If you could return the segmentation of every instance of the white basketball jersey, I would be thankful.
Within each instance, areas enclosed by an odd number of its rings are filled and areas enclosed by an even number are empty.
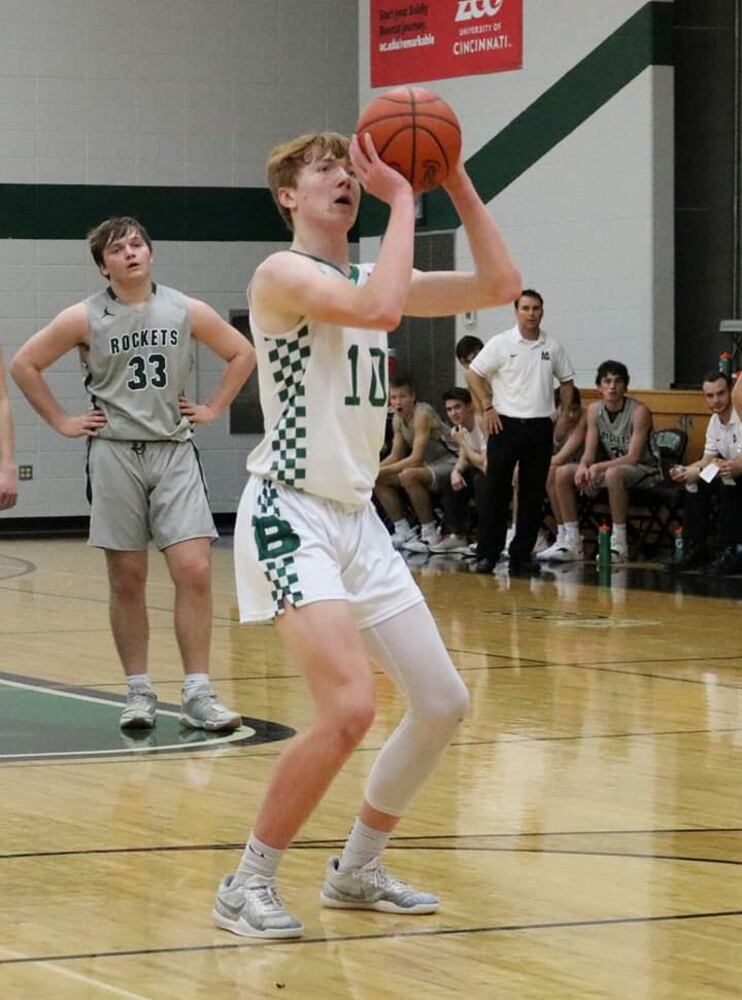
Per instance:
[[[367,504],[377,475],[387,412],[387,333],[306,320],[281,336],[268,336],[258,329],[251,317],[250,324],[257,356],[260,398],[265,424],[265,437],[247,458],[248,472],[353,507]],[[316,259],[317,266],[327,274],[362,286],[369,278],[373,265],[353,265],[349,279],[332,264]]]

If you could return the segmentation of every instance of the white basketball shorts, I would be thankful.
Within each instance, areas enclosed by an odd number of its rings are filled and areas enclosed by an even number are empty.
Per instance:
[[[325,600],[347,600],[359,629],[372,627],[423,601],[423,597],[401,556],[394,550],[388,533],[370,502],[362,508],[352,508],[252,475],[244,490],[237,514],[234,542],[235,574],[241,622],[269,621],[282,612],[286,601],[297,607]]]

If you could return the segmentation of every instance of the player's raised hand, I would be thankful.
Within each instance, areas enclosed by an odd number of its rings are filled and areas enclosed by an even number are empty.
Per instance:
[[[349,153],[351,164],[361,185],[368,193],[389,204],[397,197],[407,194],[412,197],[412,189],[408,181],[398,171],[384,163],[379,156],[369,133],[364,133],[360,137],[355,134],[352,138]]]

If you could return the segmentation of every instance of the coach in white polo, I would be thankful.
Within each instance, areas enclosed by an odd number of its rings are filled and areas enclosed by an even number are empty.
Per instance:
[[[515,302],[516,326],[491,338],[472,362],[467,373],[467,381],[483,413],[483,426],[488,436],[485,504],[488,516],[480,526],[476,570],[483,573],[492,572],[506,540],[514,468],[519,465],[517,522],[515,535],[509,547],[509,567],[511,572],[530,570],[532,566],[531,554],[541,522],[546,480],[551,461],[553,437],[564,434],[573,390],[574,369],[562,344],[542,330],[543,298],[538,292],[527,288]],[[560,382],[560,401],[565,427],[553,427],[554,381]]]

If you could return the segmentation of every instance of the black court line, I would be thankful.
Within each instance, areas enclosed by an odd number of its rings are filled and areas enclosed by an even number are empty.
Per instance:
[[[485,845],[412,843],[408,841],[506,839],[529,838],[545,838],[551,836],[604,836],[605,832],[599,831],[594,834],[577,832],[557,834],[483,834],[460,836],[456,835],[394,839],[387,847],[388,851],[501,853],[552,854],[570,856],[587,856],[649,860],[661,860],[741,866],[742,860],[656,853],[539,847],[502,847]],[[21,852],[0,854],[0,861],[25,860],[38,858],[108,856],[226,852],[244,851],[244,843],[217,843],[194,845],[156,845],[144,847],[108,848],[92,848],[72,850]],[[344,845],[345,838],[294,842],[291,849],[308,851],[332,849]],[[737,832],[733,830],[703,830],[704,833]],[[626,831],[607,831],[611,835],[627,835]],[[642,835],[647,835],[646,831],[637,831]],[[695,831],[679,831],[680,833],[699,832]]]
[[[99,598],[91,596],[83,596],[71,594],[61,594],[57,592],[49,592],[34,590],[32,597],[47,597],[70,601],[88,603],[109,604],[109,597]],[[237,625],[241,624],[237,618],[229,618],[217,615],[212,615],[212,621]],[[162,607],[152,604],[147,604],[147,611],[159,611],[172,614],[174,608],[170,607]],[[5,590],[11,593],[17,593],[16,588],[8,588],[0,585],[0,591]]]
[[[338,935],[308,936],[292,941],[274,941],[269,944],[271,951],[285,945],[295,948],[308,945],[381,940],[392,940],[485,934],[496,934],[548,930],[574,929],[696,920],[742,916],[742,910],[723,910],[708,912],[671,914],[640,917],[612,917],[583,920],[560,921],[519,924],[499,924],[462,928],[449,928],[421,929],[388,933],[373,933],[342,936]],[[0,965],[9,965],[135,957],[158,955],[185,954],[234,950],[266,946],[265,941],[245,939],[239,942],[232,943],[156,948],[30,956],[20,958],[0,959]]]

